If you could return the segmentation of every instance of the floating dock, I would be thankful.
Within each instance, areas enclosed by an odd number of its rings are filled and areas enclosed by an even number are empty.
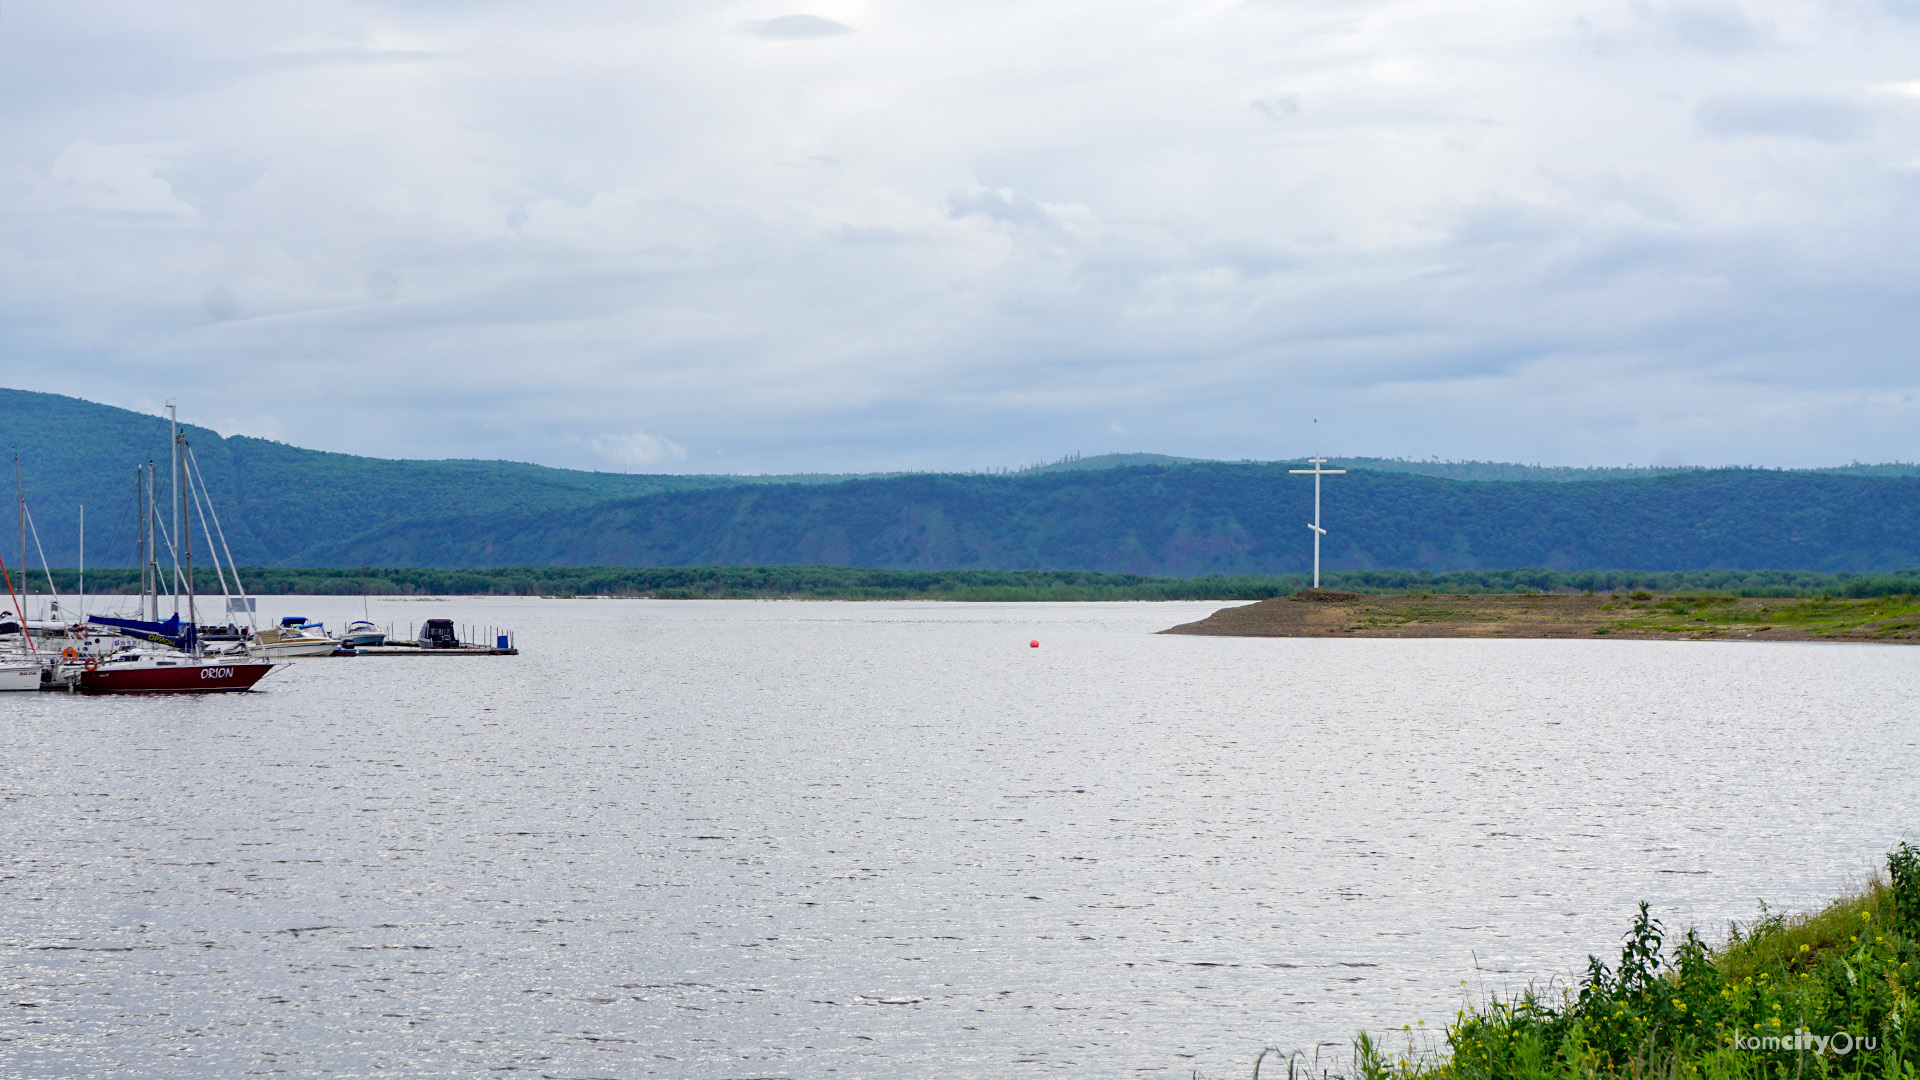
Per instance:
[[[423,647],[415,643],[396,643],[384,645],[355,647],[354,656],[519,656],[519,650],[515,647],[494,647],[466,644],[454,647]]]

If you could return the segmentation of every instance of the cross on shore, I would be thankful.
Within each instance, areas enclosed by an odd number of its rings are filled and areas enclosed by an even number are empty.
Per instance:
[[[1307,460],[1315,467],[1311,469],[1289,469],[1290,474],[1311,475],[1315,477],[1314,500],[1314,521],[1308,525],[1314,535],[1313,578],[1313,588],[1317,589],[1320,585],[1320,559],[1321,537],[1327,532],[1320,526],[1321,514],[1321,477],[1329,475],[1344,475],[1347,470],[1327,470],[1322,468],[1329,460],[1317,455]]]

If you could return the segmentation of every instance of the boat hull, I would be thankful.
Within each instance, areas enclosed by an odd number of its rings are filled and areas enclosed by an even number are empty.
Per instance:
[[[41,689],[41,665],[37,662],[17,663],[16,662],[0,663],[0,691],[37,691]]]
[[[294,639],[267,643],[254,643],[248,647],[253,654],[276,658],[307,656],[331,656],[343,643],[329,639]]]
[[[262,662],[203,662],[183,661],[166,666],[144,665],[119,667],[110,665],[80,672],[76,689],[83,693],[192,693],[237,692],[249,690],[276,665]]]

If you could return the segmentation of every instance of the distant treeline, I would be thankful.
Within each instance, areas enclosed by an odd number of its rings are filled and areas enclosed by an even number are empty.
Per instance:
[[[416,568],[240,568],[241,581],[253,595],[411,595],[611,596],[671,599],[738,598],[999,601],[1254,600],[1289,595],[1309,586],[1306,575],[1218,575],[1184,578],[1072,571],[908,571],[829,566],[700,567],[537,567],[467,570]],[[1920,569],[1874,574],[1723,570],[1660,572],[1517,569],[1438,573],[1398,570],[1339,571],[1322,574],[1322,587],[1361,592],[1500,593],[1650,591],[1769,597],[1839,596],[1850,597],[1920,594]],[[139,584],[134,570],[88,570],[86,588],[92,594],[133,592]],[[76,591],[79,577],[74,570],[53,570],[53,583],[62,594]],[[218,595],[222,588],[213,571],[202,568],[195,573],[202,594]],[[35,571],[26,586],[36,594],[46,592],[47,574]]]

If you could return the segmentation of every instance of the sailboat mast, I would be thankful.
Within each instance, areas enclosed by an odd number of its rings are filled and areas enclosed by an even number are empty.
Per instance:
[[[181,496],[179,476],[179,466],[177,408],[171,402],[167,404],[170,426],[170,452],[172,456],[170,471],[171,533],[176,545],[173,552],[174,576],[173,588],[174,614],[179,614],[181,595],[180,562],[178,540],[181,536],[180,526],[181,516]]]
[[[17,500],[20,531],[20,559],[15,565],[22,569],[21,597],[20,602],[24,605],[24,599],[30,595],[31,581],[27,569],[27,530],[23,483],[19,456],[17,451],[14,456],[16,471]],[[23,609],[19,613],[24,633],[26,625],[27,612]]]
[[[134,522],[132,533],[132,549],[138,558],[134,564],[140,566],[140,619],[146,619],[146,470],[135,464],[132,468],[132,518]]]
[[[153,547],[152,524],[153,499],[151,481],[152,465],[151,459],[147,466],[137,470],[139,474],[137,479],[140,489],[139,517],[142,548],[140,610],[142,619],[148,618],[147,613],[151,607],[150,598],[157,589],[157,578],[152,572],[157,555]]]
[[[197,616],[196,593],[194,585],[191,540],[191,514],[183,512],[179,519],[179,534],[185,569],[185,588],[187,605],[188,633],[192,642],[191,655],[197,657],[201,655],[198,633],[199,625]],[[176,422],[175,449],[178,472],[175,478],[177,494],[186,491],[186,455],[184,451],[184,435],[178,431]]]
[[[79,504],[79,540],[78,563],[78,618],[82,623],[85,619],[84,558],[84,543],[85,539],[84,518],[84,504]]]
[[[158,621],[161,583],[157,543],[157,464],[150,459],[147,468],[147,524],[148,554],[151,566],[151,621]]]

